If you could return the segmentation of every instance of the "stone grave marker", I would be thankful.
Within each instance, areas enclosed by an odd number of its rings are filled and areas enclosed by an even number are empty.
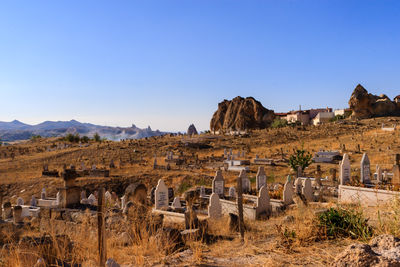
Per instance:
[[[95,194],[90,194],[88,198],[88,201],[90,205],[96,205],[97,200],[95,196],[93,195]]]
[[[8,219],[12,218],[12,206],[10,202],[5,202],[3,205],[3,210],[4,212],[3,217],[5,220]]]
[[[306,178],[305,180],[304,178],[304,184],[302,189],[302,193],[308,202],[312,202],[314,200],[313,191],[312,187],[311,180],[310,178]]]
[[[212,192],[217,194],[221,197],[225,196],[224,195],[224,187],[225,183],[224,179],[222,175],[222,171],[221,170],[217,170],[214,178],[212,182]]]
[[[44,188],[42,188],[41,195],[41,199],[44,200],[45,200],[47,196],[46,193],[46,189]]]
[[[393,166],[392,173],[393,171],[393,176],[392,183],[396,185],[399,185],[400,183],[400,154],[395,154],[395,164]]]
[[[201,186],[200,189],[200,197],[205,197],[206,195],[205,191],[205,187],[203,186]]]
[[[283,201],[285,205],[289,205],[293,203],[293,193],[294,195],[293,189],[293,185],[291,181],[290,180],[290,176],[288,176],[288,178],[284,186],[283,193]]]
[[[364,153],[361,160],[361,178],[361,182],[364,184],[368,184],[371,182],[370,173],[370,162],[368,157],[366,153]]]
[[[243,193],[247,193],[250,192],[250,181],[245,170],[242,170],[240,173],[239,177],[241,178],[242,182],[242,191]]]
[[[300,178],[296,178],[296,179],[294,183],[295,192],[296,194],[300,194],[302,191],[302,179]]]
[[[124,211],[126,204],[126,197],[124,194],[121,198],[121,209],[123,209]]]
[[[261,187],[259,191],[259,195],[257,199],[257,208],[261,209],[262,210],[267,210],[267,214],[268,216],[270,215],[272,211],[272,207],[270,203],[270,198],[269,196],[267,187],[265,185]]]
[[[159,210],[160,209],[165,207],[166,208],[168,207],[169,203],[168,193],[168,189],[162,179],[159,179],[158,183],[155,190],[155,209]]]
[[[176,208],[180,208],[182,207],[181,204],[180,199],[179,197],[175,197],[172,203],[172,207]]]
[[[382,181],[382,171],[379,165],[377,165],[376,170],[377,176],[376,176],[378,184],[379,183],[383,182]]]
[[[21,224],[23,222],[22,215],[22,207],[19,205],[15,206],[14,205],[13,212],[13,216],[14,224]]]
[[[349,158],[347,153],[346,152],[343,156],[343,158],[339,166],[340,170],[339,171],[339,180],[341,185],[344,185],[350,182],[351,167],[350,164]]]
[[[81,198],[80,196],[81,200],[83,200],[87,199],[86,195],[86,191],[84,190],[82,190],[81,193]]]
[[[32,196],[31,200],[30,201],[30,206],[32,207],[36,207],[37,205],[37,201],[35,197],[36,196]]]
[[[209,218],[216,219],[220,218],[222,215],[222,207],[219,198],[218,194],[214,193],[212,193],[210,197],[210,199],[208,209],[208,214]]]
[[[260,190],[262,186],[266,186],[267,185],[266,180],[267,182],[267,177],[265,173],[264,167],[260,166],[258,169],[258,171],[256,177],[256,188],[258,192]]]
[[[234,198],[236,198],[236,191],[235,187],[230,187],[229,190],[229,197]]]
[[[21,206],[24,205],[24,201],[23,198],[19,197],[18,196],[16,203],[17,206]]]

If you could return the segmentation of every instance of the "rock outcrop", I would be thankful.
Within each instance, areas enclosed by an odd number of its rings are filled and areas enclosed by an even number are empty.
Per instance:
[[[353,244],[348,247],[341,253],[340,253],[332,264],[332,266],[344,267],[347,266],[363,266],[367,267],[372,266],[400,266],[400,240],[390,235],[382,235],[378,236],[371,240],[370,244]]]
[[[359,84],[354,90],[349,101],[350,108],[353,112],[352,117],[362,119],[374,117],[387,116],[396,116],[400,115],[400,104],[390,100],[386,95],[377,96],[369,93],[363,86]]]
[[[196,127],[195,128],[194,124],[191,124],[188,129],[187,132],[187,134],[190,136],[199,134],[198,133]]]
[[[239,96],[231,100],[225,100],[218,104],[218,110],[214,114],[211,120],[210,125],[211,132],[212,131],[226,132],[232,130],[237,130],[264,129],[270,126],[273,121],[275,116],[273,110],[269,110],[262,106],[263,105],[252,97],[243,98]]]

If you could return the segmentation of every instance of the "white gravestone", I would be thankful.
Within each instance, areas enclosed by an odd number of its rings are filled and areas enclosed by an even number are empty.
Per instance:
[[[247,176],[247,174],[245,170],[242,170],[240,173],[239,177],[242,179],[242,189],[243,193],[248,193],[250,190],[250,181]]]
[[[24,202],[23,198],[19,197],[18,196],[16,204],[17,206],[21,206],[24,205]]]
[[[46,189],[44,188],[42,188],[41,195],[41,199],[44,200],[45,200],[47,196],[46,193]]]
[[[370,162],[368,157],[366,153],[364,153],[362,158],[361,161],[360,168],[361,166],[361,182],[364,184],[368,184],[371,182],[370,173]]]
[[[88,198],[88,201],[90,205],[96,205],[97,200],[95,196],[93,195],[95,194],[90,194]]]
[[[382,170],[378,164],[376,169],[377,177],[377,182],[380,183],[382,182]]]
[[[210,197],[210,199],[208,209],[208,214],[209,218],[216,219],[220,218],[222,215],[222,207],[217,193],[212,193]]]
[[[112,198],[112,196],[110,192],[108,191],[106,191],[104,196],[105,196],[106,205],[107,203],[108,205],[111,204]]]
[[[229,197],[234,198],[236,198],[236,191],[235,187],[230,187],[229,190]]]
[[[182,207],[181,204],[180,199],[179,197],[175,197],[172,203],[172,207],[176,208],[180,208]]]
[[[126,203],[126,197],[124,194],[121,198],[121,209],[125,209]]]
[[[262,186],[266,186],[268,184],[266,183],[267,177],[265,173],[264,166],[263,168],[262,166],[258,168],[258,171],[256,177],[256,188],[258,192],[260,190]]]
[[[164,207],[168,207],[169,203],[168,198],[168,189],[162,179],[160,179],[155,190],[155,209],[160,209]]]
[[[350,182],[350,178],[351,170],[350,161],[347,153],[346,152],[343,156],[343,158],[339,166],[340,170],[338,171],[340,172],[339,175],[340,184],[343,185]]]
[[[212,192],[217,194],[221,197],[224,196],[224,187],[225,183],[224,179],[222,175],[222,171],[221,170],[217,170],[214,178],[212,182]]]
[[[305,197],[307,201],[312,202],[314,198],[313,197],[313,191],[312,187],[311,180],[310,178],[306,178],[305,180],[304,178],[304,185],[303,183],[302,193],[304,197]]]
[[[270,198],[268,192],[268,190],[266,186],[262,186],[259,191],[259,195],[257,199],[257,209],[261,210],[263,212],[265,211],[269,217],[272,211],[272,207],[270,203]]]
[[[60,205],[61,203],[61,193],[58,191],[56,195],[56,199],[57,205]]]
[[[289,205],[293,203],[293,193],[294,195],[293,189],[293,185],[289,178],[288,179],[284,185],[283,194],[283,201],[285,205]],[[290,177],[289,175],[288,177]]]

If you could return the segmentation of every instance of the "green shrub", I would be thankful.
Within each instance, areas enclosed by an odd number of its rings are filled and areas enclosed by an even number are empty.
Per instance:
[[[297,171],[299,166],[301,167],[302,171],[309,166],[312,162],[312,155],[302,147],[301,149],[296,150],[295,154],[291,155],[289,159],[289,165],[296,173]]]
[[[319,228],[324,231],[328,238],[345,237],[349,237],[357,239],[367,240],[372,237],[372,228],[368,224],[368,220],[364,218],[363,213],[353,210],[348,210],[340,208],[330,208],[330,209],[318,215]]]
[[[93,137],[93,138],[96,142],[100,142],[101,140],[101,139],[100,135],[96,132]]]
[[[273,128],[279,128],[286,127],[288,124],[287,120],[278,118],[276,118],[273,122],[271,126]]]
[[[88,143],[90,139],[88,138],[90,137],[84,136],[81,138],[81,142],[86,143]]]

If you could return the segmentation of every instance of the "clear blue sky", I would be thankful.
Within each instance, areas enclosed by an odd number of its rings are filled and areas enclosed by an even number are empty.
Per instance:
[[[68,120],[72,119],[106,125],[128,126],[133,123],[141,127],[173,131],[186,130],[191,122],[201,130],[208,129],[210,119],[220,101],[238,96],[252,96],[261,101],[265,107],[281,112],[299,108],[324,107],[345,108],[353,89],[359,82],[374,94],[384,93],[392,98],[400,93],[400,1],[305,0],[247,1],[228,0],[136,1],[70,1],[11,1],[0,1],[0,121],[20,120],[27,123],[38,123],[45,120]]]

